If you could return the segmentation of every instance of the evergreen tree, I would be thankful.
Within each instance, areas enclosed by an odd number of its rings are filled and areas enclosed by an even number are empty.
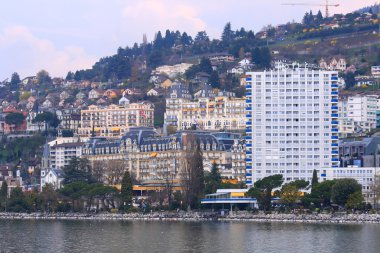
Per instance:
[[[320,23],[323,21],[323,16],[321,11],[319,10],[317,15],[316,18],[319,24]]]
[[[74,78],[74,73],[70,71],[67,73],[67,75],[65,79],[68,81],[72,81]]]
[[[19,89],[19,85],[21,81],[19,76],[16,72],[12,74],[10,84],[10,89],[13,91],[17,91]]]
[[[351,194],[358,192],[362,193],[362,185],[358,183],[355,179],[351,179],[347,178],[348,179],[342,179],[336,180],[336,182],[333,186],[331,190],[331,197],[334,203],[335,203],[342,206],[346,204]]]
[[[75,81],[79,81],[82,80],[82,75],[80,71],[76,71],[74,75],[74,79]]]
[[[303,18],[303,19],[302,23],[307,26],[310,25],[310,21],[309,14],[310,13],[306,12]]]
[[[260,49],[257,47],[255,47],[251,53],[252,61],[253,62],[257,65],[259,65],[261,62],[261,56]]]
[[[27,200],[26,196],[25,195],[20,187],[14,188],[11,192],[9,200],[9,203],[6,209],[12,212],[23,212],[30,211],[31,209],[31,207]]]
[[[260,50],[260,54],[261,64],[260,64],[262,68],[270,68],[271,66],[271,62],[272,58],[271,53],[268,47],[265,47]]]
[[[121,190],[120,194],[121,204],[121,210],[125,211],[129,209],[132,205],[133,188],[132,179],[129,172],[127,171],[126,171],[123,177],[121,184]]]
[[[163,48],[164,44],[164,41],[162,35],[160,31],[158,31],[158,32],[155,39],[153,44],[155,49],[159,49],[158,50]]]
[[[25,121],[25,116],[21,113],[13,112],[15,113],[10,113],[5,116],[5,123],[6,123],[10,125],[15,125],[16,127],[24,123]]]
[[[313,174],[311,184],[312,189],[318,184],[318,180],[317,171],[315,168],[313,171]]]
[[[191,37],[186,34],[188,33],[184,32],[182,35],[180,40],[183,45],[190,45],[191,43]]]
[[[314,16],[312,10],[310,10],[309,15],[309,24],[312,25],[314,24]]]
[[[8,185],[6,181],[4,180],[1,187],[0,192],[0,198],[7,198],[8,189]]]
[[[345,76],[344,74],[345,88],[345,89],[349,89],[355,86],[356,81],[355,78],[355,74],[351,72],[348,72]]]
[[[221,175],[219,171],[218,165],[215,163],[213,163],[211,171],[206,177],[205,175],[205,194],[208,194],[215,193],[218,188],[220,188],[220,187],[222,183]]]
[[[195,43],[206,43],[210,42],[209,36],[207,35],[206,31],[201,31],[199,32],[198,32],[194,40]]]
[[[234,33],[231,28],[231,23],[229,22],[225,25],[221,38],[221,40],[224,46],[229,46],[232,41],[233,41],[234,37]]]
[[[154,68],[160,65],[163,61],[163,57],[162,50],[154,50],[150,55],[148,59],[148,63],[150,67]]]
[[[217,71],[212,71],[211,76],[210,74],[209,80],[208,80],[212,87],[215,88],[220,88],[220,82],[219,75]]]
[[[170,30],[166,30],[164,41],[164,44],[166,48],[170,48],[174,45],[175,41],[174,34],[171,33]]]
[[[255,36],[253,31],[251,29],[247,34],[247,39],[251,40],[255,39]]]
[[[70,160],[69,164],[64,166],[63,168],[64,174],[64,184],[68,184],[79,181],[79,182],[92,183],[95,181],[92,177],[92,169],[90,165],[89,160],[85,158],[81,158],[75,157]]]
[[[204,72],[210,74],[214,71],[213,70],[212,67],[211,62],[208,58],[204,57],[201,60],[200,64],[199,65],[199,72]]]
[[[284,180],[282,175],[278,174],[270,176],[266,177],[265,177],[255,182],[254,187],[250,188],[248,192],[247,191],[247,195],[251,197],[256,198],[259,204],[265,211],[269,211],[271,208],[272,190],[281,186]]]

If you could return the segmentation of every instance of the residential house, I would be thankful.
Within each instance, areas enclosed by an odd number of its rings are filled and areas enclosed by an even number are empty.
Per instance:
[[[32,84],[37,80],[36,77],[37,76],[31,76],[29,77],[25,77],[25,78],[21,80],[21,83],[24,85],[28,85]]]
[[[359,87],[366,86],[371,86],[375,84],[376,83],[376,79],[374,77],[370,76],[359,76],[355,77],[356,84],[355,85]]]
[[[80,125],[80,109],[76,107],[74,108],[70,108],[59,110],[56,111],[56,114],[60,122],[59,128],[62,130],[70,130],[76,133]]]
[[[26,100],[29,102],[34,102],[32,103],[36,102],[37,99],[33,96],[31,96]]]
[[[233,55],[225,53],[216,53],[214,54],[210,54],[208,57],[211,62],[212,63],[216,63],[229,62],[233,62],[235,59]]]
[[[252,64],[250,60],[246,58],[242,59],[244,60],[239,61],[238,65],[244,69],[250,69],[252,66]]]
[[[172,87],[173,83],[173,81],[172,81],[168,78],[166,79],[161,83],[160,87],[167,89],[170,89]]]
[[[228,70],[227,69],[227,73],[233,74],[236,75],[242,75],[246,72],[245,71],[243,67],[233,67],[232,69]]]
[[[5,134],[16,133],[22,133],[26,131],[27,129],[27,125],[26,118],[28,114],[28,113],[24,111],[20,111],[16,109],[16,108],[12,106],[8,106],[5,110],[3,110],[4,121],[2,122],[1,123],[0,129],[3,129],[3,131]],[[12,124],[7,124],[5,121],[6,116],[12,113],[19,113],[23,114],[25,118],[22,123],[18,125]]]
[[[103,99],[104,98],[100,98],[96,101],[96,105],[107,105],[108,104],[107,100]]]
[[[30,110],[26,118],[27,125],[27,129],[25,130],[29,133],[34,132],[39,132],[45,130],[46,126],[47,127],[46,123],[42,122],[34,122],[35,117],[39,114],[43,112],[41,111],[38,112],[38,111]]]
[[[25,106],[26,109],[28,110],[32,110],[34,108],[35,102],[28,101]]]
[[[10,165],[0,165],[0,188],[4,182],[6,182],[8,186],[8,191],[7,193],[8,197],[9,197],[13,189],[18,188],[16,187],[21,187],[23,186],[23,182],[21,177],[20,174],[20,170],[18,169],[17,168],[16,173],[14,173]]]
[[[77,108],[83,108],[87,107],[88,104],[87,104],[86,100],[82,99],[77,99],[74,103],[74,107]]]
[[[346,71],[347,66],[347,62],[346,61],[343,57],[335,56],[329,59],[321,58],[321,60],[319,62],[320,69],[321,68],[325,70],[335,71],[339,71],[343,72]]]
[[[119,97],[121,94],[120,90],[113,89],[110,89],[106,90],[103,94],[103,96],[108,98],[111,99]]]
[[[119,100],[118,104],[121,105],[125,106],[126,105],[130,104],[130,100],[125,97],[123,97]]]
[[[147,96],[159,96],[164,94],[164,91],[161,89],[157,88],[153,88],[151,89],[147,92]]]
[[[130,95],[128,96],[135,95],[142,95],[142,91],[140,89],[134,88],[128,88],[126,89],[122,92],[122,96],[126,96]]]
[[[83,80],[85,81],[81,81],[79,84],[80,87],[85,88],[89,87],[91,84],[91,82],[87,80]]]
[[[53,104],[52,100],[48,99],[47,99],[41,104],[41,108],[44,109],[52,109],[54,104]]]
[[[97,99],[101,97],[103,95],[104,91],[95,89],[92,89],[88,94],[88,98],[91,99]]]
[[[60,94],[60,100],[65,100],[70,97],[70,94],[66,91],[62,91]]]
[[[48,184],[52,185],[52,187],[56,190],[62,188],[63,184],[64,177],[64,173],[62,169],[52,168],[53,169],[45,170],[41,170],[40,185],[40,191],[42,191],[43,187],[47,185]]]
[[[78,99],[82,99],[82,100],[88,97],[87,96],[84,92],[83,92],[81,91],[77,93],[75,97]]]

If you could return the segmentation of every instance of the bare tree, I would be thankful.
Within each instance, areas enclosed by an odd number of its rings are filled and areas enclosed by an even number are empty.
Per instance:
[[[93,162],[92,169],[93,176],[96,181],[102,183],[104,182],[104,176],[106,163],[103,161],[98,161],[98,160]]]
[[[182,179],[182,183],[184,190],[184,202],[188,208],[195,208],[198,206],[200,197],[203,195],[204,189],[204,179],[203,162],[203,158],[199,143],[194,135],[188,134],[185,139],[183,144],[184,146],[184,150],[182,160],[181,170]]]
[[[380,175],[376,175],[375,174],[374,179],[370,187],[373,200],[373,207],[376,208],[378,207],[378,203],[380,199]]]
[[[105,182],[110,185],[114,185],[121,184],[121,181],[124,174],[127,169],[127,164],[125,160],[111,160],[107,162],[106,167],[104,174]]]
[[[168,205],[170,209],[172,202],[173,191],[174,185],[174,177],[175,177],[174,173],[172,173],[171,169],[168,168],[168,169],[164,176],[165,184],[165,188],[164,190],[167,195]],[[174,170],[175,172],[176,162],[176,158],[174,161]]]

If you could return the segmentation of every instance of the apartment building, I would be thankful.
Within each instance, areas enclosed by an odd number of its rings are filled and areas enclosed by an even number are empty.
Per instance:
[[[350,166],[345,168],[325,168],[319,171],[319,178],[320,182],[327,180],[348,179],[346,178],[354,179],[360,184],[362,185],[362,192],[365,202],[373,204],[378,204],[379,202],[377,196],[375,196],[375,187],[378,187],[379,183],[380,175],[380,169],[377,167],[366,167]]]
[[[348,97],[346,102],[347,106],[342,108],[342,115],[341,119],[346,119],[344,118],[350,119],[360,124],[364,131],[369,131],[374,128],[376,128],[376,112],[378,111],[379,107],[380,100],[379,100],[377,95],[370,95],[362,96],[358,95],[356,96]]]
[[[282,174],[286,182],[300,179],[311,180],[313,170],[331,167],[339,167],[338,137],[338,73],[334,71],[325,71],[295,64],[289,65],[282,63],[278,63],[275,69],[259,72],[247,72],[246,94],[247,98],[246,159],[246,184],[251,187],[255,181],[274,174]]]
[[[75,157],[80,157],[82,154],[82,148],[86,139],[81,139],[77,137],[59,137],[54,140],[47,143],[44,148],[42,160],[42,167],[41,165],[42,170],[46,170],[54,168],[58,169],[62,169],[66,165],[68,165],[71,159]]]
[[[115,138],[120,137],[126,133],[130,127],[143,126],[152,127],[154,123],[154,105],[148,102],[143,102],[141,103],[135,103],[120,105],[115,105],[113,104],[106,107],[101,107],[94,105],[89,106],[87,110],[81,110],[81,122],[78,131],[78,136],[94,136],[113,137]]]

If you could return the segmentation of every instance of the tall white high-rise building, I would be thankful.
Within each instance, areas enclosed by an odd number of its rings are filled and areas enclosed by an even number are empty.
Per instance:
[[[246,90],[247,117],[246,182],[248,186],[253,185],[255,181],[274,174],[282,174],[286,182],[300,179],[311,180],[314,168],[319,171],[323,168],[337,167],[339,163],[338,154],[338,73],[334,71],[326,71],[299,65],[287,65],[280,63],[273,70],[258,72],[248,72]]]

